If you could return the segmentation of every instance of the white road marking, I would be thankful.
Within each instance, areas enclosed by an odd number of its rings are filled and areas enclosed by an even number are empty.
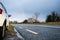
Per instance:
[[[17,36],[22,40],[24,40],[24,39],[18,32],[14,27],[14,31],[15,31]]]
[[[28,29],[25,30],[34,34],[38,34],[38,33]]]

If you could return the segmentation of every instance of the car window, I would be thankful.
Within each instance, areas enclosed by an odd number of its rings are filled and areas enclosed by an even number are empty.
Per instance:
[[[3,13],[7,13],[7,12],[3,4],[1,2],[0,4],[0,8],[3,9]]]

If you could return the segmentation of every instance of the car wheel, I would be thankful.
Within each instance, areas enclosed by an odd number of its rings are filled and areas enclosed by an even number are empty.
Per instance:
[[[3,25],[2,34],[2,38],[4,38],[5,32],[5,25]]]

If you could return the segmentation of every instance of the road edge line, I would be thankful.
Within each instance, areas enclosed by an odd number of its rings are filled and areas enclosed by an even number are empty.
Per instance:
[[[14,27],[14,31],[15,31],[17,36],[20,38],[22,39],[20,40],[24,40],[24,39],[18,32]]]

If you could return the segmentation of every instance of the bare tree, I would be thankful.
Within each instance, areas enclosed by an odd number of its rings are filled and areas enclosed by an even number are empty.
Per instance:
[[[35,22],[38,20],[40,13],[36,13],[34,14],[35,20]]]

